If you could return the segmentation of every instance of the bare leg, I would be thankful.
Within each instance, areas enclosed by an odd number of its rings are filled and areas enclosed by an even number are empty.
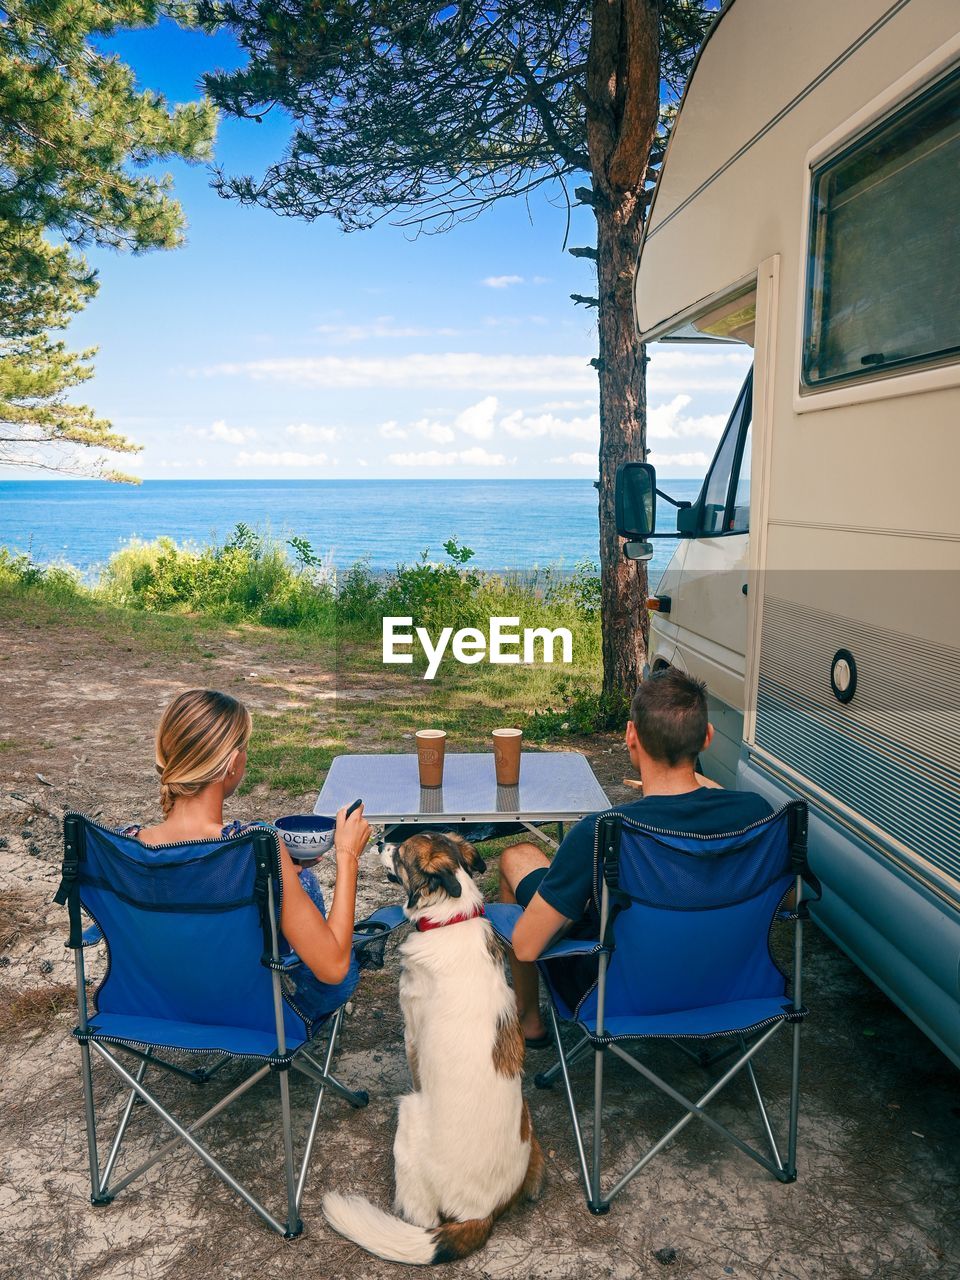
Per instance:
[[[519,1018],[524,1036],[531,1039],[539,1038],[547,1033],[540,1014],[539,995],[539,975],[535,964],[517,961],[511,950],[509,957]],[[532,871],[549,866],[549,861],[541,850],[528,842],[504,849],[500,861],[499,901],[507,903],[516,903],[515,889],[522,879]]]

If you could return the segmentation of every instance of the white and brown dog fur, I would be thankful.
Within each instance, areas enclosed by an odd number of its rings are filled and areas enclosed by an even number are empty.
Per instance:
[[[395,1217],[359,1197],[330,1193],[323,1198],[323,1212],[332,1227],[367,1250],[387,1260],[413,1264],[439,1263],[464,1257],[485,1245],[496,1219],[521,1199],[537,1200],[542,1186],[544,1162],[521,1091],[524,1045],[513,994],[505,979],[503,953],[488,921],[480,916],[410,935],[401,947],[402,965],[399,990],[413,1091],[400,1098],[395,1143]],[[485,867],[472,845],[453,833],[421,833],[385,850],[384,863],[407,892],[406,913],[413,924],[425,917],[436,924],[475,911],[484,900],[470,876]]]

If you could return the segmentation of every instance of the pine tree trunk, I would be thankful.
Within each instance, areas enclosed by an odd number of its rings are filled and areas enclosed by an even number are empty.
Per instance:
[[[640,681],[646,652],[648,621],[645,605],[647,586],[646,566],[625,560],[615,524],[615,479],[620,463],[645,459],[646,421],[645,353],[636,339],[632,301],[633,277],[642,228],[644,179],[659,117],[660,50],[658,0],[594,0],[587,72],[587,130],[598,237],[597,242],[600,408],[599,499],[603,689],[613,706],[618,696],[629,700]]]
[[[632,284],[640,232],[639,202],[635,196],[624,196],[612,207],[598,207],[598,295],[600,412],[599,499],[603,689],[614,709],[618,694],[629,700],[640,683],[646,651],[648,620],[645,604],[647,589],[646,564],[626,560],[622,553],[623,540],[617,535],[614,506],[616,474],[621,462],[644,460],[646,406],[644,349],[636,340],[632,301]]]

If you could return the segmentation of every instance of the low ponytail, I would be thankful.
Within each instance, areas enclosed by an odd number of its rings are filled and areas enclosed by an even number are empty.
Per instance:
[[[156,768],[160,778],[160,803],[165,817],[171,812],[178,798],[195,795],[213,782],[224,779],[232,755],[247,744],[252,726],[251,715],[244,705],[227,694],[210,690],[190,690],[177,696],[164,711],[156,735]]]

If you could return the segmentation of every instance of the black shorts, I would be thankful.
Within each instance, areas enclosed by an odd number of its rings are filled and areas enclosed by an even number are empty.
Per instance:
[[[540,883],[550,867],[540,867],[530,872],[517,884],[514,895],[517,903],[525,910],[539,887]]]
[[[551,962],[549,971],[551,984],[572,1013],[577,1005],[597,979],[599,965],[597,956],[576,956]],[[530,872],[519,881],[514,891],[516,902],[525,910],[532,900],[549,868],[541,867]],[[598,935],[599,923],[592,908],[588,908],[583,918],[574,922],[564,936],[568,938],[592,938]]]

